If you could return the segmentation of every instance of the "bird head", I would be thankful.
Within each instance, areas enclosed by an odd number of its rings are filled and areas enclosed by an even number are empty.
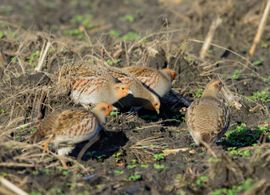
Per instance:
[[[155,110],[157,113],[158,115],[160,112],[160,106],[161,106],[159,98],[154,94],[151,94],[151,97],[150,102],[145,105],[144,108],[150,110]]]
[[[220,93],[222,88],[223,88],[223,84],[221,80],[215,79],[217,80],[213,80],[208,83],[203,93],[203,96],[212,96],[217,97],[219,93]]]
[[[95,106],[95,107],[94,109],[99,112],[103,114],[104,116],[108,116],[112,110],[113,106],[110,104],[103,102],[99,103]]]
[[[128,94],[132,94],[132,93],[129,88],[129,85],[121,83],[117,83],[115,84],[114,84],[113,88],[116,96],[119,100],[120,99],[128,95]]]
[[[175,71],[169,68],[165,68],[161,70],[165,71],[164,72],[170,76],[172,81],[176,78],[177,75]]]

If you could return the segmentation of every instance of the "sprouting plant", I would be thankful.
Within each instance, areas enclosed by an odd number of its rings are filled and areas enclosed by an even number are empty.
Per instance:
[[[141,37],[138,33],[134,32],[128,32],[128,33],[122,36],[122,39],[125,41],[135,41],[141,38]]]
[[[34,65],[34,62],[38,62],[37,61],[40,55],[40,51],[35,51],[33,52],[32,52],[30,56],[28,61],[30,65]]]
[[[4,110],[6,109],[0,108],[0,109],[0,114],[7,112]]]
[[[0,31],[0,39],[4,37],[5,35],[3,31]]]
[[[235,185],[230,188],[221,188],[216,190],[211,193],[211,195],[236,195],[242,192],[243,192],[247,191],[253,187],[253,183],[252,179],[247,179],[241,183],[237,185]]]
[[[193,96],[196,98],[200,98],[202,96],[203,90],[204,89],[197,88],[199,89],[195,89],[194,93],[193,91]]]
[[[133,15],[129,14],[126,15],[121,17],[120,20],[122,20],[122,21],[131,23],[135,21],[135,17]]]
[[[261,101],[265,103],[269,103],[270,101],[270,95],[269,91],[263,90],[261,91],[253,92],[252,96],[251,96],[248,98],[254,101]]]
[[[157,153],[152,155],[154,156],[153,157],[155,161],[165,160],[163,159],[165,159],[165,155],[162,153]]]
[[[232,80],[236,80],[239,79],[239,78],[241,71],[237,69],[233,71],[231,78]]]
[[[252,65],[257,66],[262,65],[264,61],[262,59],[259,59],[255,60],[253,63],[252,61]]]
[[[249,146],[255,144],[259,138],[262,132],[263,131],[261,131],[257,129],[252,130],[247,127],[246,124],[242,123],[239,125],[238,125],[234,128],[226,132],[225,137],[225,138],[222,143],[227,146],[232,147],[240,147]]]
[[[149,167],[149,165],[147,164],[141,164],[140,167],[145,169]]]
[[[128,179],[130,181],[138,181],[142,179],[142,178],[141,174],[140,174],[136,172],[134,174],[129,176]]]
[[[119,38],[121,33],[119,31],[115,30],[110,30],[109,33],[110,36],[117,38]]]
[[[124,173],[124,170],[120,169],[116,169],[115,171],[114,169],[114,173],[117,175],[120,175]]]
[[[166,168],[165,165],[157,163],[155,163],[154,166],[155,169],[163,171],[161,170],[164,170]]]
[[[73,24],[80,26],[82,26],[87,29],[90,29],[94,27],[96,25],[94,25],[92,20],[93,16],[90,14],[85,14],[83,15],[76,15],[72,18],[70,22]]]
[[[205,186],[209,179],[208,176],[204,175],[200,176],[196,179],[196,181],[195,182],[198,187],[202,187]]]
[[[119,151],[115,153],[114,152],[113,157],[114,157],[116,162],[118,162],[122,159],[121,158],[123,155],[122,151]]]
[[[135,167],[138,165],[135,164],[130,164],[126,167],[129,169],[137,168]]]
[[[235,147],[231,147],[227,149],[229,150],[228,151],[229,155],[234,156],[249,157],[252,155],[252,151],[247,149],[248,150],[240,150]]]
[[[119,59],[113,60],[109,59],[105,61],[107,62],[106,63],[109,65],[114,65],[119,63],[120,61],[121,63],[121,59]]]

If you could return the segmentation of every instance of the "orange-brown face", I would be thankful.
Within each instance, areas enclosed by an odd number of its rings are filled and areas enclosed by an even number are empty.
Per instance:
[[[116,96],[120,99],[126,96],[130,93],[129,86],[125,84],[119,83],[121,84],[117,83],[119,84],[115,84],[114,87],[116,94]]]
[[[159,114],[160,110],[160,101],[155,101],[151,103],[153,104],[152,105],[158,114]]]
[[[112,110],[113,106],[110,104],[108,104],[103,102],[98,104],[97,103],[96,108],[102,112],[103,114],[104,112],[104,116],[108,116]]]
[[[174,80],[176,77],[177,76],[176,72],[169,68],[164,68],[166,69],[162,69],[169,74],[172,80]]]
[[[223,83],[219,80],[214,80],[210,81],[207,85],[207,88],[210,89],[215,89],[219,91],[222,89],[223,85]]]

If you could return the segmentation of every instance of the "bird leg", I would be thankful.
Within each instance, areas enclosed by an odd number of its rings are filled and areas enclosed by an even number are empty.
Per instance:
[[[217,158],[217,156],[215,152],[214,152],[209,144],[201,140],[200,142],[207,150],[214,158]]]
[[[50,135],[48,139],[47,139],[42,143],[42,147],[44,152],[48,152],[49,150],[49,144],[51,141],[53,137],[53,135]]]
[[[77,160],[80,161],[81,161],[82,158],[86,151],[98,140],[100,136],[98,135],[94,137],[95,138],[90,139],[88,143],[82,148],[78,155]]]

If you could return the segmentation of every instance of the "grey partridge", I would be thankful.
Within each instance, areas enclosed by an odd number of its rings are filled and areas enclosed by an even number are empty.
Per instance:
[[[230,112],[226,102],[224,98],[225,91],[224,91],[222,82],[219,80],[211,80],[207,85],[203,93],[201,98],[193,101],[191,105],[188,109],[186,115],[186,121],[188,129],[195,143],[198,145],[203,144],[201,145],[209,144],[213,143],[217,141],[221,138],[228,128],[230,119]]]
[[[59,155],[67,155],[74,148],[75,144],[88,140],[93,144],[99,139],[99,134],[102,129],[102,125],[105,121],[105,117],[112,111],[112,105],[103,102],[97,104],[92,111],[88,111],[83,109],[68,109],[61,111],[57,111],[53,112],[43,119],[40,123],[38,130],[31,136],[30,140],[34,142],[45,140],[43,143],[44,150],[48,150],[49,143],[52,143],[54,147],[57,151]]]
[[[141,107],[150,110],[154,110],[158,113],[159,113],[160,105],[160,101],[157,95],[156,95],[149,90],[136,78],[127,72],[118,68],[112,67],[107,67],[107,71],[114,77],[119,80],[124,84],[128,86],[132,93],[133,98],[126,98],[121,101],[121,105],[122,104],[126,105],[140,108]]]
[[[126,84],[121,83],[121,82],[114,78],[110,75],[99,70],[98,66],[92,65],[94,66],[82,65],[80,66],[74,67],[68,71],[67,71],[62,75],[65,79],[70,81],[71,95],[70,93],[71,98],[75,103],[79,103],[83,105],[96,104],[100,102],[106,102],[112,104],[116,102],[120,99],[126,96],[130,93],[129,86]]]
[[[166,68],[159,70],[148,67],[130,66],[129,67],[125,67],[122,69],[128,72],[139,80],[145,85],[155,92],[155,93],[161,97],[162,97],[169,92],[172,86],[172,82],[175,78],[176,76],[176,72],[169,68]]]

